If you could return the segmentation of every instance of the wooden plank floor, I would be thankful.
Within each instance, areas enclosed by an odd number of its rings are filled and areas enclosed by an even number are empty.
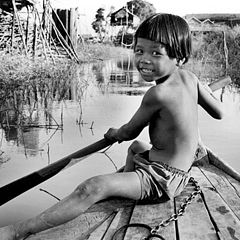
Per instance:
[[[179,217],[177,221],[171,222],[168,226],[161,228],[159,233],[167,240],[236,240],[240,239],[240,183],[210,164],[208,167],[192,167],[192,175],[198,182],[202,191],[188,206],[184,215]],[[139,205],[132,201],[124,199],[113,199],[99,203],[90,208],[86,213],[68,223],[52,229],[43,232],[28,238],[30,240],[53,240],[57,239],[70,240],[81,240],[85,239],[92,240],[110,240],[114,232],[122,226],[129,223],[145,223],[152,227],[156,226],[163,220],[167,219],[171,214],[176,213],[179,207],[195,188],[190,182],[180,196],[171,201],[159,204],[147,205]],[[116,239],[127,240],[142,239],[146,234],[146,230],[139,228],[130,228],[126,231],[121,231]]]

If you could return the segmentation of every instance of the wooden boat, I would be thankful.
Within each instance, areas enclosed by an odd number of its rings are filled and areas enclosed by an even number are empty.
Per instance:
[[[66,240],[80,240],[84,239],[93,240],[108,240],[113,239],[130,240],[138,239],[195,240],[207,240],[232,240],[240,239],[240,179],[238,174],[233,174],[233,177],[211,164],[219,160],[209,149],[200,149],[197,162],[191,171],[193,177],[197,181],[201,191],[198,191],[191,181],[182,193],[172,201],[156,204],[141,205],[134,201],[126,199],[111,199],[97,203],[77,218],[65,224],[37,234],[29,237],[28,240],[53,240],[57,239]],[[150,229],[160,225],[160,222],[167,226],[159,228],[158,237],[146,238],[150,233]],[[145,225],[138,225],[127,228],[119,229],[127,224],[133,224],[135,223],[147,224]],[[181,204],[186,212],[181,217]],[[169,220],[171,217],[173,221]]]

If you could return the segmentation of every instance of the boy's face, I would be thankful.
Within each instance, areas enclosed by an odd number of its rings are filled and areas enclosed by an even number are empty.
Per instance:
[[[176,58],[170,58],[167,53],[165,46],[163,44],[152,41],[147,39],[141,38],[137,38],[137,43],[134,50],[135,56],[135,64],[137,69],[141,75],[144,80],[149,82],[154,81],[155,81],[161,78],[166,77],[171,74],[176,70],[177,66],[177,62]]]

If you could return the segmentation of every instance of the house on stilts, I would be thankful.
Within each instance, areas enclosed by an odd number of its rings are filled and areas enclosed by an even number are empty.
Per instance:
[[[118,10],[109,14],[110,20],[110,26],[117,31],[118,34],[114,35],[115,39],[114,41],[116,45],[119,45],[127,47],[131,47],[133,42],[133,37],[136,27],[139,25],[140,21],[139,17],[134,14],[126,7],[123,7]]]

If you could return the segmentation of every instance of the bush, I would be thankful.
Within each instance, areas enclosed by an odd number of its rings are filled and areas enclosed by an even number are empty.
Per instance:
[[[228,58],[229,64],[228,69],[228,73],[231,77],[233,81],[236,85],[240,86],[240,26],[236,26],[232,31],[228,33],[227,43],[228,49]]]

